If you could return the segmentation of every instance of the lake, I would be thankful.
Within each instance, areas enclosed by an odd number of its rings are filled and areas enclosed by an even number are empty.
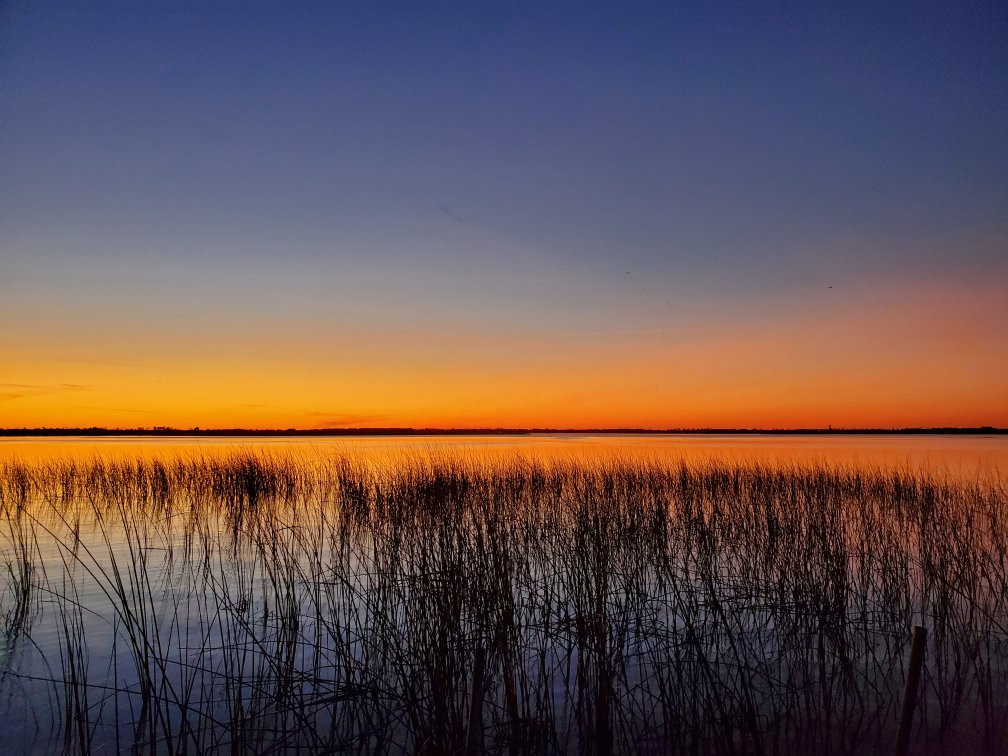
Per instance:
[[[1004,436],[536,435],[419,437],[6,439],[0,442],[0,603],[4,642],[0,646],[0,752],[115,751],[294,753],[625,753],[890,752],[901,707],[911,629],[922,624],[929,631],[923,686],[911,741],[916,753],[1005,752],[1008,724],[1008,501],[1005,480],[1008,446]]]
[[[772,463],[812,463],[874,467],[907,466],[943,474],[971,477],[1008,471],[1008,435],[944,435],[706,434],[531,434],[527,435],[445,436],[300,437],[253,438],[241,437],[134,437],[0,438],[0,459],[88,458],[97,455],[107,458],[146,458],[193,454],[218,455],[246,449],[261,453],[291,453],[303,456],[342,454],[380,459],[423,451],[470,452],[494,456],[516,455],[578,458],[616,458],[629,455],[650,458]]]

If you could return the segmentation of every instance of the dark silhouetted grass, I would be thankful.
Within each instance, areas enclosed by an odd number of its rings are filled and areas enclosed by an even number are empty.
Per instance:
[[[380,466],[348,457],[302,458],[245,454],[168,460],[11,463],[0,465],[0,516],[4,520],[2,609],[6,639],[2,685],[22,702],[24,727],[6,734],[8,747],[147,750],[168,753],[707,753],[740,754],[889,752],[894,740],[911,628],[920,623],[930,628],[922,697],[911,746],[917,753],[1004,752],[1008,731],[1008,515],[1003,480],[942,480],[920,472],[721,463],[671,464],[638,459],[574,461],[418,455]]]

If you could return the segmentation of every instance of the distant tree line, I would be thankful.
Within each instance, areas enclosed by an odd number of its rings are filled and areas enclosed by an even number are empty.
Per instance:
[[[84,428],[41,427],[33,428],[0,428],[0,436],[8,437],[27,436],[231,436],[383,436],[396,435],[417,436],[440,435],[520,435],[543,434],[651,434],[674,435],[764,434],[777,435],[895,435],[904,434],[927,435],[950,434],[973,435],[995,435],[1008,434],[1008,429],[990,426],[966,427],[855,428],[682,428],[668,429],[622,428],[425,428],[399,427],[365,428],[269,429],[227,428],[205,429],[198,426],[186,429],[163,426],[124,428],[110,428],[93,426]]]

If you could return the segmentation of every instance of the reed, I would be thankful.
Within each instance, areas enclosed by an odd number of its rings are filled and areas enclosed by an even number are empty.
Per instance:
[[[379,465],[344,456],[302,457],[241,453],[156,460],[11,462],[0,465],[0,511],[6,572],[0,598],[7,640],[1,685],[17,693],[24,727],[5,728],[0,746],[87,752],[102,747],[166,752],[533,753],[871,753],[891,749],[899,721],[911,628],[926,625],[929,646],[910,749],[917,753],[1004,752],[1008,734],[1008,500],[1002,479],[951,480],[909,470],[616,460],[480,459],[472,456],[422,454]]]

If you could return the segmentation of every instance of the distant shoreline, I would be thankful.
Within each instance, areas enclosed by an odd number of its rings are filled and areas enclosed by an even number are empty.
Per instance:
[[[247,429],[241,428],[219,429],[179,429],[166,427],[121,429],[105,428],[0,428],[0,437],[105,437],[112,436],[145,437],[334,437],[361,436],[485,436],[489,435],[510,436],[533,435],[700,435],[1008,435],[1008,428],[978,427],[886,428],[796,428],[791,429],[719,428],[672,429],[617,428],[492,428],[470,429],[448,428],[394,428],[286,429]]]

